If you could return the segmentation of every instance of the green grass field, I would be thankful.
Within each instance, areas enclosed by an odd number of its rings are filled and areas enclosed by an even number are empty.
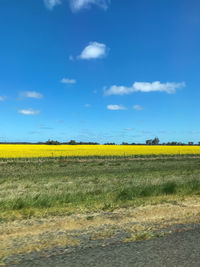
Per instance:
[[[75,246],[80,246],[84,241],[86,246],[92,241],[101,243],[107,240],[114,240],[119,233],[121,242],[129,242],[151,238],[165,234],[170,232],[174,225],[187,225],[199,223],[200,219],[200,157],[196,155],[184,156],[137,157],[87,158],[17,159],[0,159],[0,245],[1,249],[0,258],[0,265],[18,261],[25,254],[37,251],[48,251],[57,247],[69,248]]]
[[[28,159],[2,160],[0,163],[0,216],[1,220],[7,220],[19,218],[29,218],[34,216],[65,215],[77,212],[85,212],[105,210],[112,210],[116,208],[143,205],[150,202],[155,203],[166,201],[169,196],[183,197],[187,195],[200,195],[200,158],[175,157],[171,158],[153,158],[129,159],[117,158],[113,159],[109,158],[95,159],[51,159],[35,160]]]

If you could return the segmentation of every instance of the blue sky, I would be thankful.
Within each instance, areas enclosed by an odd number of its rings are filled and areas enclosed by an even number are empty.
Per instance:
[[[0,0],[0,141],[45,141],[49,139],[55,139],[61,141],[68,141],[72,139],[79,141],[116,142],[144,142],[148,139],[158,136],[162,142],[173,141],[200,141],[200,107],[199,103],[200,95],[199,91],[200,77],[199,73],[200,65],[200,1],[195,0],[59,0]]]

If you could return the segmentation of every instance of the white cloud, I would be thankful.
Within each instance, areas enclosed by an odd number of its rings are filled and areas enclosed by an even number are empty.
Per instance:
[[[108,52],[108,49],[105,44],[100,43],[96,42],[90,42],[88,46],[86,46],[79,57],[81,59],[86,60],[93,59],[102,58],[106,56]]]
[[[122,105],[107,105],[107,109],[112,110],[127,110],[125,109],[127,108]]]
[[[140,111],[143,110],[143,107],[139,105],[135,105],[134,104],[133,109]]]
[[[43,130],[53,130],[54,128],[48,126],[43,124],[38,124],[39,128]]]
[[[57,5],[61,4],[61,0],[44,0],[45,6],[50,10],[51,10]]]
[[[33,91],[26,91],[28,92],[23,92],[22,91],[21,96],[27,98],[32,98],[39,99],[43,98],[43,95],[41,93]]]
[[[62,78],[61,81],[61,83],[66,84],[75,84],[76,82],[76,80],[74,79]]]
[[[17,112],[23,115],[36,115],[40,114],[40,111],[39,110],[27,109],[22,109]]]
[[[7,97],[1,96],[0,97],[0,102],[5,100],[6,98]]]
[[[89,104],[85,104],[85,108],[86,107],[88,108],[92,106]]]
[[[147,82],[136,82],[130,87],[122,86],[118,86],[114,85],[112,86],[107,90],[104,89],[105,95],[123,95],[130,94],[136,92],[165,92],[170,94],[171,93],[175,93],[177,89],[178,89],[182,88],[186,86],[184,82],[178,83],[173,82],[171,83],[169,82],[165,83],[161,83],[160,81],[156,81],[151,83]]]
[[[82,9],[87,9],[91,7],[92,5],[96,5],[105,10],[107,9],[110,2],[110,0],[70,0],[70,4],[72,11],[76,12],[81,10]]]
[[[83,9],[87,9],[91,8],[91,6],[95,5],[105,10],[107,10],[109,3],[110,5],[110,0],[68,0],[70,4],[71,9],[73,12],[77,12]],[[43,0],[45,5],[49,10],[53,10],[54,7],[58,5],[62,4],[62,0]]]
[[[74,57],[71,55],[70,54],[69,59],[70,61],[74,61]]]
[[[131,131],[135,129],[133,128],[126,128],[123,130],[127,131]]]

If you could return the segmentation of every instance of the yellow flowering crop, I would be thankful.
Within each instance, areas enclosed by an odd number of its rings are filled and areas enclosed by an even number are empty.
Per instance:
[[[81,156],[120,156],[143,155],[166,155],[200,154],[200,146],[142,146],[134,145],[136,146],[110,145],[18,145],[2,144],[0,147],[0,158],[21,158],[54,157]]]

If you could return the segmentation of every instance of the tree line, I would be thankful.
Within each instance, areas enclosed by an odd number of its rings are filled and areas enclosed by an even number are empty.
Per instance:
[[[96,142],[78,142],[74,140],[70,140],[69,142],[60,142],[56,140],[49,140],[45,142],[29,143],[31,142],[0,142],[0,144],[33,144],[52,145],[100,145],[100,143]],[[196,144],[194,142],[190,141],[187,143],[172,141],[173,142],[160,143],[160,141],[158,137],[153,138],[155,139],[149,139],[144,142],[146,143],[136,143],[134,142],[130,143],[126,142],[122,142],[120,145],[173,145],[177,145],[181,146],[188,145],[200,145],[200,141]],[[102,145],[119,145],[117,144],[113,142],[107,142]]]
[[[200,142],[196,143],[198,144],[193,144],[195,143],[191,141],[187,143],[172,141],[173,142],[160,143],[160,141],[158,137],[153,138],[155,139],[149,139],[144,142],[146,143],[131,143],[123,142],[119,145],[178,145],[182,146],[187,145],[200,145]],[[71,145],[100,145],[100,143],[96,142],[76,142],[75,140],[71,140],[68,142],[61,142],[53,140],[49,140],[44,143],[45,142],[39,142],[38,144],[56,145],[62,145],[60,144]],[[112,142],[107,142],[103,144],[106,145],[117,145],[116,143]]]

